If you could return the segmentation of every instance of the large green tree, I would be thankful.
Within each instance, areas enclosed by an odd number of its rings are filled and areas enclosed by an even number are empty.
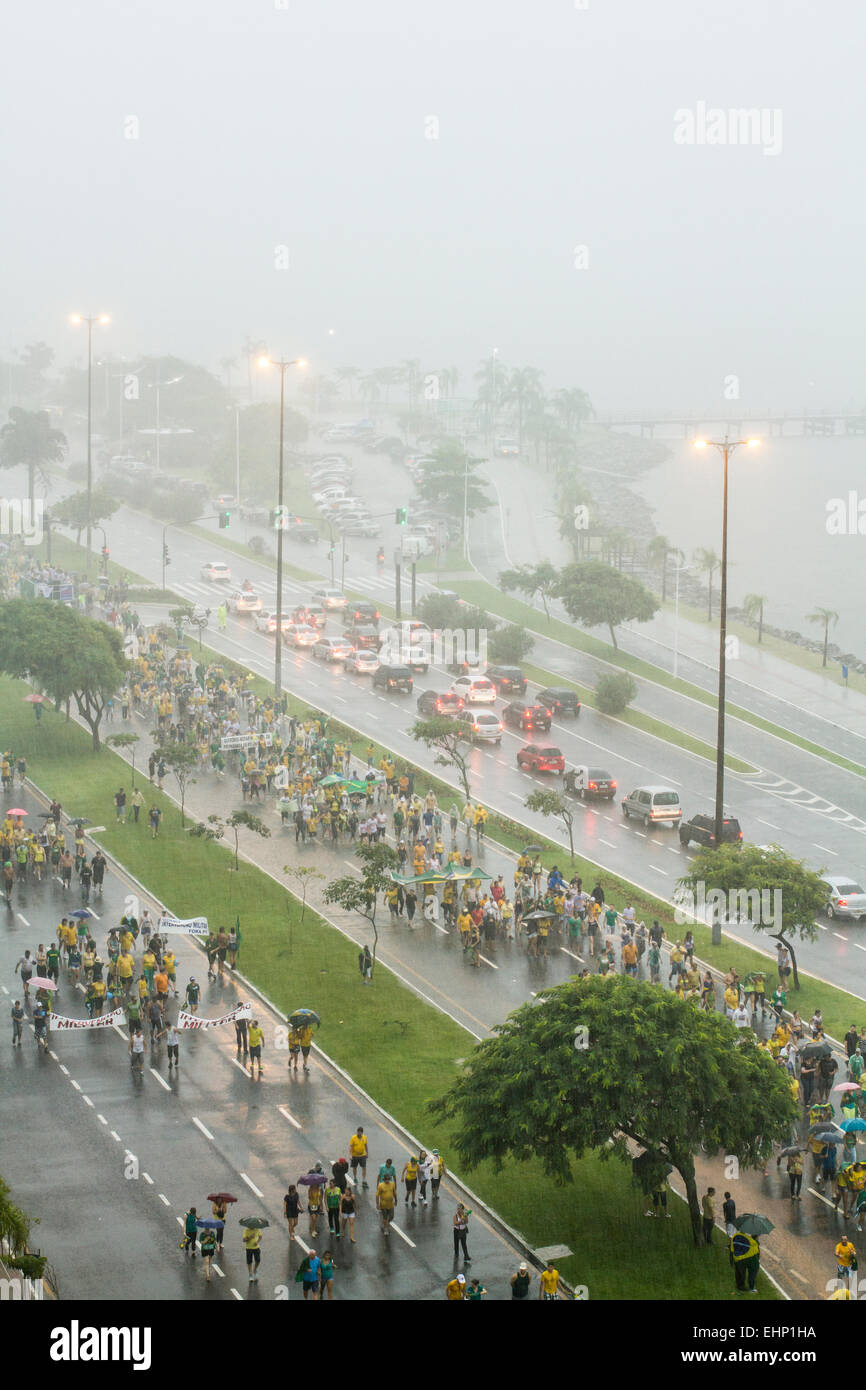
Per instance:
[[[572,1181],[572,1160],[594,1150],[600,1159],[628,1156],[628,1141],[650,1151],[681,1174],[685,1187],[695,1245],[701,1242],[701,1215],[693,1156],[703,1143],[718,1147],[747,1167],[763,1167],[775,1141],[787,1139],[799,1117],[787,1077],[749,1031],[738,1032],[725,1017],[708,1014],[660,987],[619,976],[597,976],[558,985],[516,1011],[474,1050],[457,1082],[430,1108],[439,1117],[454,1121],[453,1144],[460,1160],[471,1167],[490,1159],[498,1169],[505,1159],[540,1159],[547,1173],[560,1183]]]
[[[467,744],[464,730],[458,721],[447,715],[437,715],[428,719],[416,721],[410,728],[409,732],[411,737],[436,753],[434,761],[439,766],[456,769],[467,800],[471,799],[469,776],[469,757],[471,744]]]
[[[101,621],[92,620],[62,602],[40,598],[11,600],[0,604],[0,670],[15,677],[28,678],[37,689],[54,699],[56,708],[73,700],[80,715],[90,729],[95,752],[100,749],[100,726],[107,699],[115,694],[123,681],[126,669],[122,635]]]
[[[76,544],[80,543],[82,532],[86,529],[88,521],[88,499],[86,490],[67,495],[53,504],[52,521],[76,532]],[[91,497],[90,520],[94,527],[113,516],[122,503],[103,488],[98,486],[92,490]]]
[[[826,890],[821,887],[821,871],[812,870],[804,862],[788,855],[779,846],[758,846],[747,844],[724,844],[717,849],[702,848],[692,860],[688,872],[677,881],[681,904],[699,906],[702,898],[718,920],[747,920],[756,932],[766,934],[787,947],[791,957],[794,987],[800,989],[794,941],[814,941],[820,932],[814,918],[826,901]]]
[[[391,871],[398,868],[399,861],[395,850],[386,844],[380,842],[375,844],[359,845],[354,852],[361,865],[360,877],[345,876],[331,881],[326,887],[323,895],[326,902],[338,905],[348,912],[356,912],[370,922],[374,938],[372,976],[375,972],[378,944],[377,910],[380,897],[392,883]]]
[[[44,479],[44,469],[48,465],[59,463],[65,455],[68,446],[65,434],[51,426],[51,417],[47,411],[30,411],[14,406],[9,409],[9,419],[0,429],[0,467],[4,468],[22,466],[26,467],[28,480],[28,497],[32,506],[34,502],[36,472]]]
[[[454,519],[462,520],[464,509],[469,517],[493,505],[492,499],[485,493],[475,474],[480,460],[470,456],[456,440],[448,439],[437,445],[433,450],[431,463],[425,465],[423,475],[417,482],[417,488],[423,499],[436,504]]]
[[[546,616],[550,622],[549,600],[556,594],[560,576],[559,572],[549,560],[542,560],[534,564],[522,564],[499,573],[499,585],[505,592],[516,591],[523,594],[530,600],[537,596],[541,601]]]
[[[602,562],[589,560],[568,565],[562,570],[557,592],[572,620],[590,627],[607,624],[613,646],[617,647],[615,626],[628,621],[649,621],[659,609],[659,603],[649,590],[637,580]]]

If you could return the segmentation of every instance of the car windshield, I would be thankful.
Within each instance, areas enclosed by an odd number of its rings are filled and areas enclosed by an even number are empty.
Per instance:
[[[656,805],[677,805],[679,800],[677,793],[672,791],[665,791],[654,794],[652,802]]]
[[[591,780],[609,780],[609,773],[605,770],[594,768],[588,768],[588,775]]]
[[[836,891],[841,895],[854,895],[858,894],[862,895],[864,892],[863,888],[857,883],[836,884]]]
[[[542,757],[549,758],[557,758],[562,757],[561,750],[557,747],[548,746],[543,748],[540,751]]]

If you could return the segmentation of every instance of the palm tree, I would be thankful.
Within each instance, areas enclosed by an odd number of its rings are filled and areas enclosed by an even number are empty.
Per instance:
[[[603,536],[607,552],[607,558],[609,563],[616,557],[617,568],[622,569],[623,554],[630,541],[630,532],[622,527],[616,527],[611,529]]]
[[[490,436],[495,426],[499,407],[503,399],[508,372],[507,368],[495,353],[483,360],[479,368],[474,374],[474,378],[478,385],[475,407],[484,434]]]
[[[743,607],[748,619],[753,621],[757,618],[758,628],[758,644],[762,642],[762,634],[764,607],[767,597],[761,594],[751,593],[744,596]]]
[[[367,374],[361,377],[358,384],[361,397],[371,406],[374,402],[379,400],[381,395],[379,377],[378,373],[374,371]]]
[[[439,369],[437,374],[439,379],[441,392],[446,396],[454,396],[459,379],[459,369],[455,366]]]
[[[570,434],[575,434],[580,432],[583,422],[591,417],[593,413],[592,405],[588,393],[579,388],[562,388],[555,393],[553,399],[553,406],[563,424]]]
[[[349,399],[351,399],[351,383],[361,375],[359,368],[351,366],[336,369],[335,374],[342,387],[347,385],[349,393]]]
[[[35,478],[37,469],[44,481],[43,466],[61,461],[68,447],[65,435],[52,427],[49,413],[45,411],[28,411],[19,407],[10,407],[9,420],[0,430],[0,467],[26,466],[28,477],[28,494],[32,511],[34,503]]]
[[[227,395],[230,397],[232,393],[231,388],[231,376],[232,372],[237,366],[237,358],[226,357],[220,360],[220,366],[225,374]]]
[[[403,381],[407,386],[407,402],[410,408],[414,410],[417,400],[419,387],[420,369],[420,359],[405,359],[398,370],[399,374],[397,379]]]
[[[706,573],[708,577],[708,622],[712,622],[712,581],[714,572],[720,568],[721,562],[715,550],[704,548],[698,548],[693,555],[693,562],[700,571]]]
[[[823,654],[822,666],[827,667],[829,629],[831,624],[835,625],[839,617],[836,611],[826,608],[819,608],[805,617],[807,621],[824,625]]]
[[[666,536],[655,536],[650,542],[647,548],[647,560],[650,567],[660,569],[662,584],[661,597],[663,604],[666,598],[666,582],[668,558],[672,555],[680,555],[680,566],[683,562],[683,552],[674,547]]]
[[[512,370],[501,397],[503,404],[512,404],[517,408],[518,442],[522,448],[524,423],[527,412],[531,409],[543,407],[544,396],[541,383],[542,372],[530,366]]]

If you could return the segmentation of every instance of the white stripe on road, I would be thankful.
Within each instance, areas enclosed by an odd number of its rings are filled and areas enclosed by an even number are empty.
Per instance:
[[[119,1134],[115,1130],[110,1130],[111,1135],[116,1142],[121,1142]]]
[[[392,1221],[390,1224],[392,1230],[396,1232],[411,1248],[417,1248],[415,1244],[400,1228],[397,1224]]]
[[[143,1172],[142,1175],[146,1182],[150,1185],[154,1185],[154,1181],[150,1175],[146,1172]]]
[[[613,843],[600,837],[599,838],[599,843],[606,845],[608,847],[615,849],[617,847]]]
[[[560,950],[574,959],[582,963],[583,962],[583,958],[573,952],[562,946]]]
[[[31,926],[30,925],[29,921],[19,912],[16,914],[19,920],[27,927]]]
[[[163,1193],[158,1194],[159,1198],[165,1206],[170,1207],[171,1205],[170,1201]]]
[[[224,1273],[218,1265],[212,1261],[211,1268],[221,1277],[225,1277]]]
[[[757,817],[759,823],[763,824],[768,827],[775,830],[779,830],[781,828],[773,823],[767,821]]]
[[[83,1094],[82,1098],[85,1102],[91,1108],[95,1108],[92,1100],[88,1096]]]
[[[843,935],[835,931],[834,930],[833,935],[839,939],[846,941],[849,939]]]
[[[56,1053],[50,1050],[49,1049],[49,1054],[52,1059],[56,1061],[59,1061],[58,1057]]]
[[[286,1107],[282,1106],[277,1106],[278,1110],[296,1129],[301,1130],[302,1128],[301,1124],[293,1117]]]
[[[232,1287],[230,1291],[235,1298],[239,1301],[244,1301],[242,1296],[236,1288]]]
[[[831,1207],[835,1207],[834,1203],[813,1188],[810,1187],[806,1190],[813,1196],[817,1197],[827,1205]]]
[[[98,1114],[97,1117],[100,1122],[107,1127],[108,1122],[102,1114]]]
[[[861,949],[862,951],[866,951],[866,946],[863,945],[859,943],[854,943],[854,944],[857,949]]]
[[[247,1071],[247,1067],[241,1062],[236,1059],[238,1058],[232,1058],[231,1061],[246,1075]]]
[[[654,865],[651,864],[648,866],[656,872],[661,874],[664,876],[668,876],[667,871],[664,870]]]
[[[264,1195],[260,1190],[245,1173],[241,1172],[240,1175],[242,1179],[249,1187],[260,1199],[264,1200]]]
[[[493,962],[485,957],[479,952],[479,959],[486,964],[497,970],[500,968]]]
[[[2,991],[5,995],[9,996],[9,991],[5,985],[1,986],[0,987],[1,989],[2,987]]]
[[[197,1117],[193,1116],[192,1121],[208,1140],[215,1142],[212,1134],[206,1127]]]
[[[171,1088],[169,1085],[155,1068],[151,1067],[149,1069],[152,1075],[157,1079],[164,1089],[170,1092]]]

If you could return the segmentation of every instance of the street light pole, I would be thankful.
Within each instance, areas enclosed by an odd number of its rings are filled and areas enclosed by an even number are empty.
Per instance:
[[[695,448],[715,447],[723,457],[723,497],[719,660],[717,726],[716,771],[714,822],[715,847],[721,847],[724,813],[726,655],[727,563],[728,513],[728,466],[730,456],[738,446],[757,447],[760,441],[756,439],[730,441],[727,437],[721,441],[695,440]],[[713,939],[720,938],[720,924],[716,920],[713,927]]]
[[[278,700],[282,693],[282,625],[283,603],[283,554],[284,532],[281,523],[277,529],[276,627],[275,638],[274,695]],[[278,490],[278,516],[281,522],[284,497],[284,430],[285,374],[288,367],[305,365],[304,359],[275,360],[266,357],[260,359],[259,366],[276,366],[280,372],[280,418],[279,441]]]
[[[88,331],[88,376],[87,399],[87,480],[86,491],[87,495],[86,516],[86,555],[85,559],[86,573],[89,576],[91,553],[92,529],[91,515],[92,511],[92,329],[94,322],[104,326],[110,322],[109,315],[86,315],[73,314],[70,321],[74,324],[86,323]]]

